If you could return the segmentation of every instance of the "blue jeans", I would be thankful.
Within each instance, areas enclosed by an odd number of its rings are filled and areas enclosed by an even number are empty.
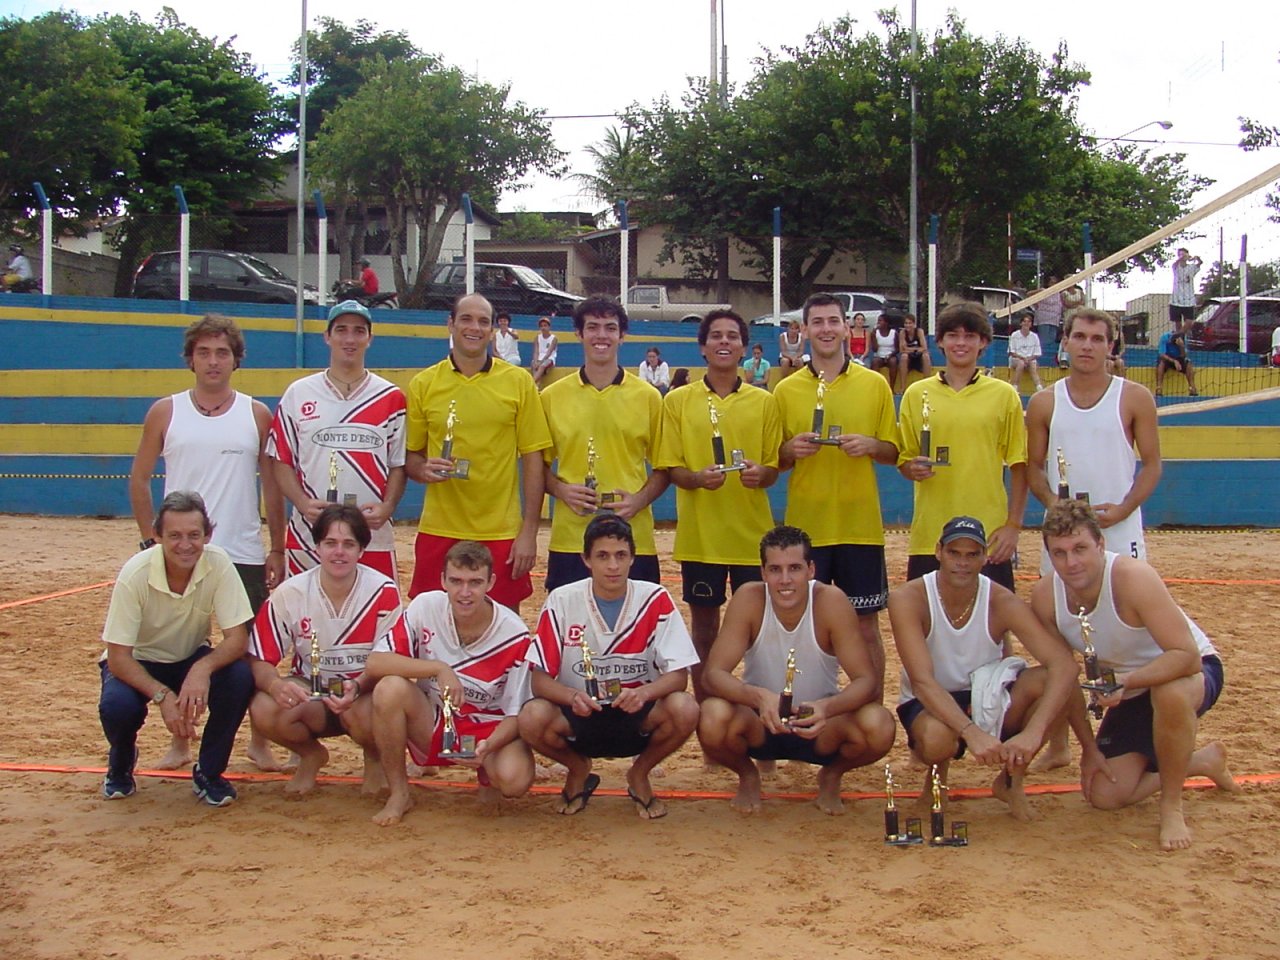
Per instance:
[[[254,688],[251,668],[242,658],[211,674],[208,698],[208,717],[203,731],[199,753],[199,766],[207,775],[221,775],[227,767],[238,729],[247,711]],[[147,716],[149,699],[110,673],[105,659],[99,665],[102,679],[99,712],[101,723],[110,747],[108,762],[110,770],[133,770],[137,735]],[[192,665],[213,651],[205,645],[187,659],[172,663],[137,661],[151,676],[175,692],[179,691]]]

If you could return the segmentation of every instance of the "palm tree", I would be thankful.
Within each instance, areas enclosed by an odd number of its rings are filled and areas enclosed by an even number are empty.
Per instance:
[[[602,218],[612,215],[614,203],[620,199],[636,200],[642,172],[646,160],[636,148],[631,128],[610,127],[601,143],[589,145],[586,150],[591,156],[596,168],[595,173],[572,173],[569,178],[579,184],[581,194],[608,205],[608,209],[602,214]]]

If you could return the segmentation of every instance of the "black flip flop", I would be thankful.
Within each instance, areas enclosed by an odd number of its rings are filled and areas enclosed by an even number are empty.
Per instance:
[[[585,810],[592,795],[599,785],[601,781],[599,776],[593,773],[585,779],[583,789],[578,793],[572,796],[567,794],[567,788],[562,788],[561,795],[565,805],[565,809],[561,811],[562,815],[575,815]],[[582,805],[576,809],[572,810],[568,809],[577,800],[582,800]]]
[[[656,793],[652,794],[647,802],[641,799],[632,789],[628,787],[627,794],[630,799],[649,814],[653,805],[658,799]],[[651,816],[647,819],[658,819]]]

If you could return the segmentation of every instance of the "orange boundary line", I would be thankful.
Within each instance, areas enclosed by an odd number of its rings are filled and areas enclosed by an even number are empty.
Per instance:
[[[104,766],[75,766],[0,762],[0,771],[72,774],[105,774]],[[423,788],[474,791],[479,785],[473,781],[438,780],[417,778],[409,781]],[[730,799],[735,795],[727,791],[674,791],[658,791],[664,799]],[[1081,792],[1079,784],[1041,784],[1025,786],[1027,795],[1049,795]],[[290,780],[290,775],[283,773],[241,773],[227,772],[227,779],[245,782],[277,782]],[[1236,784],[1272,785],[1280,782],[1280,772],[1234,776]],[[191,776],[185,772],[158,770],[137,770],[134,775],[151,778],[187,780]],[[989,798],[994,796],[989,788],[958,788],[949,792],[950,796],[960,798]],[[789,793],[767,792],[762,795],[767,799],[798,800],[813,800],[817,793]],[[851,800],[885,799],[885,792],[843,792],[841,798]],[[335,784],[363,782],[360,776],[318,776],[317,783]],[[1207,779],[1197,778],[1184,782],[1185,789],[1208,789],[1214,785]],[[531,787],[530,794],[553,795],[560,793],[560,788],[548,785]],[[626,797],[626,791],[618,789],[598,789],[595,794],[603,796]],[[919,792],[895,792],[895,796],[907,799],[918,798]]]
[[[113,585],[115,581],[111,580],[85,586],[74,588],[53,593],[0,604],[0,610],[12,608],[85,592]]]

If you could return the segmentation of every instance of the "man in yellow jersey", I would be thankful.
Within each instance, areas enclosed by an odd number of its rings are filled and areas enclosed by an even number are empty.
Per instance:
[[[691,610],[691,634],[700,662],[704,661],[719,630],[720,608],[726,602],[726,580],[735,589],[745,582],[759,581],[758,539],[774,525],[766,490],[776,481],[782,432],[778,405],[770,392],[746,387],[738,373],[749,334],[746,322],[731,309],[709,311],[700,324],[697,338],[708,367],[705,377],[670,392],[665,399],[660,453],[656,466],[670,471],[671,480],[677,487],[677,529],[673,556],[682,563],[683,598]],[[693,666],[694,692],[702,700],[701,666]]]
[[[904,392],[900,410],[901,443],[897,462],[900,473],[915,484],[913,515],[908,550],[907,579],[915,579],[939,567],[935,552],[937,533],[955,515],[972,515],[989,531],[983,573],[1012,591],[1014,587],[1012,563],[1028,494],[1026,473],[1027,439],[1020,399],[1011,384],[983,375],[977,362],[991,340],[991,330],[984,307],[971,301],[948,305],[938,316],[937,339],[946,359],[946,367],[935,376],[915,382]],[[1009,467],[1012,488],[1007,494],[1002,469]],[[922,430],[928,427],[929,451],[922,450]]]
[[[517,611],[521,602],[533,592],[529,574],[536,556],[536,539],[544,487],[542,451],[552,445],[538,393],[527,370],[489,356],[493,310],[487,298],[474,293],[457,299],[447,322],[453,345],[449,357],[415,375],[408,389],[406,473],[412,478],[428,485],[415,546],[415,569],[409,595],[440,589],[445,555],[453,544],[463,539],[484,542],[493,555],[496,581],[488,596]]]
[[[573,313],[574,329],[584,348],[584,363],[575,376],[563,377],[544,389],[541,398],[554,446],[543,451],[547,492],[559,501],[554,508],[546,587],[548,591],[591,575],[582,558],[581,543],[588,521],[599,511],[607,511],[629,522],[637,544],[631,575],[632,579],[660,582],[651,503],[669,486],[668,471],[646,469],[656,457],[662,423],[662,395],[618,364],[618,351],[629,327],[625,308],[609,298],[595,297],[579,302]]]
[[[786,523],[804,530],[811,537],[815,580],[839,586],[852,604],[875,671],[877,701],[883,688],[884,654],[877,613],[886,606],[888,595],[883,526],[874,463],[897,464],[899,439],[892,394],[885,378],[849,360],[844,351],[850,332],[840,299],[821,293],[810,296],[803,307],[804,328],[810,344],[811,361],[775,387],[782,418],[784,441],[779,454],[779,470],[793,469],[788,490]]]

